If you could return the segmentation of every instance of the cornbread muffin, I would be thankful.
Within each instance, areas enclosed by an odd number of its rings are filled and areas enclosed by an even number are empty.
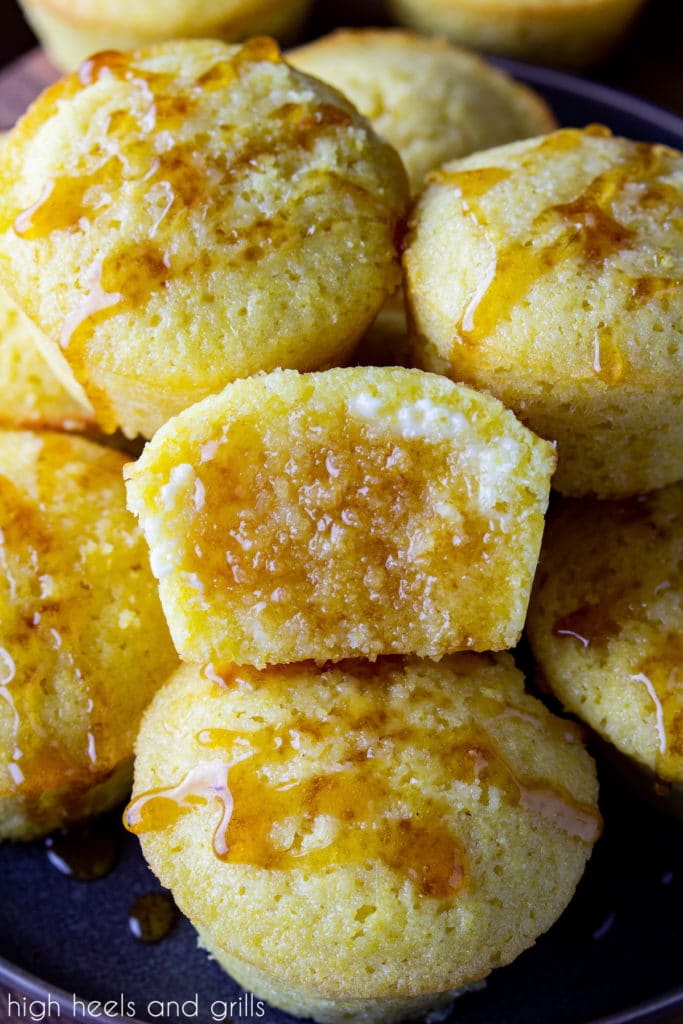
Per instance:
[[[528,635],[545,680],[567,709],[577,714],[610,743],[664,781],[683,784],[683,483],[623,502],[564,501],[551,517],[529,612]]]
[[[607,130],[594,125],[584,130],[564,130],[473,155],[433,173],[414,213],[405,256],[408,301],[413,319],[413,357],[419,365],[494,393],[539,435],[558,443],[558,469],[552,485],[564,494],[618,497],[661,487],[683,476],[683,153],[664,147],[612,137]]]
[[[295,37],[310,7],[310,0],[125,0],[115,6],[102,0],[19,0],[28,21],[41,41],[54,65],[64,71],[70,71],[91,54],[104,50],[128,50],[178,38],[210,37],[228,41],[238,41],[257,34],[271,35],[279,39]]]
[[[396,245],[408,187],[399,157],[336,91],[288,67],[272,40],[257,39],[237,48],[206,40],[167,44],[132,54],[101,53],[43,94],[7,139],[0,175],[0,271],[18,302],[51,340],[54,360],[83,386],[104,429],[149,436],[172,415],[236,378],[282,365],[309,370],[345,360],[401,276]]]
[[[388,0],[389,9],[397,20],[423,32],[440,32],[459,43],[492,53],[526,59],[531,61],[577,69],[585,68],[603,59],[628,31],[644,0]]]
[[[2,399],[0,403],[0,427],[15,426],[35,429],[41,427],[84,431],[94,426],[93,412],[88,403],[76,399],[60,382],[46,361],[36,340],[37,329],[2,289],[0,289],[0,380],[2,384]]]
[[[0,432],[0,782],[0,838],[28,839],[115,804],[124,797],[131,781],[133,742],[144,706],[177,664],[148,563],[144,542],[126,508],[122,476],[123,456],[86,440],[63,434],[4,430]]]
[[[418,192],[428,171],[449,160],[520,138],[538,135],[558,126],[542,97],[476,56],[448,43],[445,39],[423,37],[403,30],[340,30],[288,53],[287,60],[303,71],[330,83],[344,93],[373,124],[376,130],[398,150],[407,169],[412,192]]]
[[[540,544],[554,454],[495,400],[431,374],[397,368],[357,367],[307,374],[283,370],[236,382],[173,419],[148,444],[139,461],[126,467],[129,507],[138,516],[151,550],[151,562],[176,648],[184,661],[228,661],[255,666],[409,652],[436,658],[458,649],[493,650],[514,646],[522,628]]]
[[[10,426],[29,427],[50,426],[60,429],[86,430],[93,422],[93,412],[84,395],[73,396],[53,373],[40,351],[40,333],[4,291],[0,286],[0,378],[2,399],[0,403],[0,427]],[[7,137],[8,132],[0,132],[0,153]]]
[[[551,925],[569,901],[600,830],[595,771],[575,725],[553,717],[538,701],[524,694],[523,679],[509,656],[463,654],[435,663],[401,657],[314,667],[313,663],[265,669],[183,666],[157,695],[144,718],[137,743],[134,794],[123,820],[138,835],[150,866],[197,928],[207,949],[238,981],[287,1011],[328,1021],[400,1021],[450,1000],[455,990],[513,959]]]

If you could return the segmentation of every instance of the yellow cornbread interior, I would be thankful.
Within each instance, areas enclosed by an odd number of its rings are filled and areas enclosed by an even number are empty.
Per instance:
[[[127,466],[129,505],[139,518],[151,550],[152,564],[175,645],[184,660],[263,664],[399,653],[436,657],[458,649],[502,649],[514,645],[521,631],[539,548],[554,456],[550,446],[536,438],[495,400],[434,375],[396,368],[349,368],[308,375],[283,370],[236,383],[179,416],[159,432],[135,465]]]
[[[125,506],[122,472],[125,457],[82,439],[46,432],[39,434],[10,430],[0,432],[0,686],[0,834],[19,837],[47,831],[71,819],[85,791],[107,780],[124,761],[126,770],[109,802],[114,802],[125,793],[133,742],[143,708],[177,663],[157,595],[143,539]]]
[[[261,670],[232,666],[219,673],[185,665],[156,698],[145,717],[138,742],[134,795],[126,813],[127,826],[139,835],[149,863],[196,926],[213,955],[231,960],[231,969],[265,971],[273,987],[303,997],[298,1013],[313,999],[367,1002],[443,994],[509,960],[545,929],[570,896],[600,829],[594,769],[575,727],[552,717],[538,702],[524,694],[522,678],[508,656],[460,654],[436,664],[415,659],[381,658],[373,665],[355,660],[317,668],[311,663]]]
[[[534,655],[550,688],[567,707],[628,756],[648,767],[660,780],[683,783],[683,499],[683,485],[677,484],[648,495],[622,502],[575,501],[562,503],[550,520],[529,613],[528,632]]]
[[[282,365],[310,369],[343,361],[400,277],[396,240],[407,199],[407,182],[399,157],[339,93],[287,66],[272,39],[254,39],[240,47],[203,40],[167,44],[134,53],[100,53],[44,93],[8,137],[0,172],[0,270],[15,298],[51,340],[56,354],[84,388],[103,428],[150,436],[170,416],[236,378]]]

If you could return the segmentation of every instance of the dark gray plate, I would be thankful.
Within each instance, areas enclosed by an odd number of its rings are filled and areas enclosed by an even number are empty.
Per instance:
[[[602,808],[607,826],[573,902],[555,927],[512,965],[494,972],[482,991],[466,995],[456,1004],[452,1019],[465,1024],[639,1024],[652,1022],[683,1023],[683,825],[646,808],[614,781],[601,763]],[[158,1020],[182,1021],[220,1021],[225,1004],[233,1000],[232,1019],[260,1019],[266,1024],[282,1024],[293,1019],[268,1009],[259,1017],[240,997],[241,992],[197,947],[193,929],[185,920],[159,945],[144,945],[132,937],[126,921],[133,898],[156,887],[139,853],[135,839],[123,833],[114,817],[112,827],[120,836],[122,855],[114,872],[97,882],[77,883],[59,874],[48,862],[43,844],[0,847],[0,958],[0,998],[9,990],[35,1000],[35,1013],[52,998],[52,1020],[73,1016],[73,992],[83,1001],[123,1000],[122,1019]],[[683,148],[683,120],[649,104],[587,81],[545,69],[499,62],[547,96],[562,123],[575,126],[596,120],[629,137],[662,142]],[[13,1004],[12,1020],[30,1020],[28,1005]],[[99,1021],[121,1019],[112,1009],[91,1017]],[[179,1014],[169,1002],[180,1004]]]

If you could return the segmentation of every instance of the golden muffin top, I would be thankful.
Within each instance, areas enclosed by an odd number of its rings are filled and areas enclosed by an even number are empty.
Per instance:
[[[528,630],[533,650],[549,686],[565,704],[625,754],[647,766],[662,780],[683,782],[683,484],[677,484],[644,496],[620,502],[570,501],[559,503],[549,522],[529,612]]]
[[[459,649],[492,650],[513,646],[521,631],[540,542],[555,454],[495,399],[420,370],[357,367],[306,374],[278,370],[234,383],[171,420],[149,443],[138,462],[127,468],[129,507],[138,515],[152,552],[152,563],[176,647],[186,661],[220,660],[259,665],[406,652],[434,658]]]
[[[473,155],[433,172],[414,213],[405,256],[408,295],[416,327],[416,348],[421,364],[494,391],[505,400],[536,396],[539,386],[574,381],[592,382],[596,389],[620,385],[663,386],[683,378],[683,154],[666,147],[617,138],[597,125],[582,130],[567,129]]]
[[[542,98],[477,56],[442,39],[422,36],[407,31],[362,29],[338,31],[287,53],[285,58],[301,70],[327,81],[343,92],[372,123],[378,133],[396,147],[408,170],[412,191],[417,193],[427,172],[446,161],[519,138],[541,134],[556,127],[556,121]]]
[[[0,795],[35,795],[59,786],[86,787],[108,776],[121,760],[130,756],[141,712],[152,695],[177,664],[141,535],[126,508],[122,474],[125,456],[81,438],[48,432],[38,434],[5,430],[0,434],[0,663]]]
[[[507,962],[546,928],[568,901],[600,830],[595,769],[574,725],[554,718],[540,703],[524,694],[523,679],[508,656],[461,654],[437,663],[398,658],[317,667],[311,663],[263,670],[227,666],[220,672],[185,665],[157,696],[144,719],[137,745],[134,795],[124,819],[139,837],[150,865],[212,947],[266,969],[271,977],[325,994],[373,997],[443,991],[487,974],[494,964]]]
[[[151,435],[169,416],[233,379],[281,364],[310,368],[338,362],[351,348],[398,280],[397,231],[408,195],[401,160],[338,93],[284,64],[274,41],[257,38],[240,47],[205,40],[169,43],[131,53],[101,53],[45,92],[9,136],[0,170],[0,273],[19,302],[60,349],[88,395],[104,428]]]

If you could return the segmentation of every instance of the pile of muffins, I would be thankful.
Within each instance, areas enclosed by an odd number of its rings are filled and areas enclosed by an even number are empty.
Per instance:
[[[469,53],[404,31],[342,32],[282,57],[274,41],[258,36],[239,46],[196,38],[92,56],[41,96],[5,141],[0,160],[0,277],[8,293],[0,360],[7,367],[0,442],[0,554],[3,566],[0,708],[2,836],[27,839],[122,799],[137,725],[134,795],[124,814],[151,867],[196,927],[203,945],[238,981],[278,1007],[321,1021],[400,1021],[447,1006],[456,995],[534,943],[567,906],[601,830],[595,769],[580,728],[528,694],[511,654],[525,627],[543,676],[562,702],[652,775],[675,786],[683,780],[682,572],[683,386],[683,154],[614,137],[603,128],[557,130],[543,101]],[[148,441],[137,461],[111,448],[110,437]],[[551,479],[558,495],[541,550]]]

